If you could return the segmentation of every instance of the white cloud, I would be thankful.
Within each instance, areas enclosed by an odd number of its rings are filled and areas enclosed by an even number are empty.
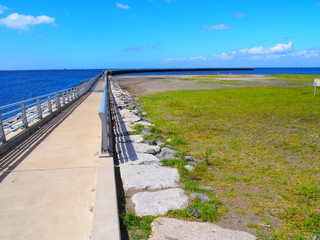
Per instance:
[[[128,5],[119,3],[116,3],[116,5],[118,8],[125,9],[129,9],[132,8]]]
[[[239,50],[239,52],[246,55],[246,54],[253,55],[276,55],[287,54],[293,52],[293,42],[289,42],[288,44],[277,44],[273,47],[269,48],[261,47],[263,46],[250,48],[248,49],[243,49]]]
[[[316,49],[318,48],[314,49],[309,49],[295,53],[292,55],[301,57],[305,58],[318,57],[320,57],[320,49]]]
[[[211,29],[215,30],[226,29],[231,29],[231,27],[227,25],[223,24],[219,24],[217,25],[203,25],[202,27],[205,29]]]
[[[169,58],[164,61],[169,62],[174,62],[189,61],[206,61],[210,59],[207,57],[199,56],[195,56],[197,57],[187,57],[173,58]]]
[[[285,44],[279,43],[270,48],[262,47],[262,46],[245,49],[241,49],[236,51],[226,52],[222,52],[221,54],[210,57],[200,56],[191,57],[169,58],[163,61],[168,62],[180,62],[213,61],[217,61],[221,60],[226,61],[233,60],[238,61],[242,61],[246,59],[255,60],[266,60],[270,61],[280,59],[282,58],[287,59],[297,59],[316,58],[320,58],[320,48],[311,48],[306,50],[300,51],[295,51],[293,45],[293,41]]]
[[[236,54],[236,53],[235,51],[231,51],[233,52],[227,53],[223,52],[222,54],[218,55],[215,56],[215,58],[224,60],[228,60],[233,59]]]
[[[0,14],[1,14],[6,10],[9,8],[3,5],[0,5]]]
[[[49,17],[45,15],[37,16],[37,17],[29,15],[21,15],[17,13],[12,13],[14,14],[11,14],[5,18],[0,19],[0,25],[3,25],[9,28],[24,30],[27,30],[31,25],[46,24],[53,23],[55,20],[55,18]]]
[[[237,12],[233,15],[236,17],[241,18],[245,17],[245,14],[241,12]]]

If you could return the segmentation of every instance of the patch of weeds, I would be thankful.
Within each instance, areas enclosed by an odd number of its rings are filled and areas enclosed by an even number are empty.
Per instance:
[[[218,220],[219,216],[218,210],[216,208],[214,204],[207,203],[203,203],[199,201],[197,201],[190,204],[189,204],[188,208],[181,210],[172,210],[167,213],[167,216],[176,218],[184,220],[192,220],[208,222],[214,222]],[[194,217],[188,210],[189,207],[193,207],[197,209],[198,210],[200,214],[199,218]]]
[[[152,133],[152,134],[144,136],[144,139],[147,140],[156,140],[154,141],[158,140],[162,140],[164,138],[162,136],[158,134]]]
[[[161,160],[161,165],[163,166],[178,167],[176,168],[182,167],[186,165],[188,165],[188,163],[187,162],[175,159],[165,159]]]
[[[244,210],[239,210],[235,212],[243,216],[244,217],[248,216],[247,215],[247,212]]]
[[[187,142],[185,138],[183,136],[179,135],[174,135],[172,134],[166,141],[166,142],[175,146],[185,145]]]
[[[298,186],[294,187],[294,191],[297,195],[301,195],[306,197],[310,199],[316,200],[320,199],[320,188],[311,183],[309,184],[305,184]]]
[[[136,134],[140,134],[143,130],[145,127],[144,125],[140,124],[136,124],[132,127],[136,132]]]
[[[138,133],[135,131],[127,131],[128,135],[134,135]]]
[[[213,151],[212,147],[207,147],[205,150],[204,155],[203,153],[204,162],[207,164],[205,165],[209,165],[210,164],[210,160],[212,155],[212,151]]]
[[[215,205],[213,204],[207,203],[203,203],[199,201],[197,201],[189,205],[193,207],[194,207],[199,210],[199,211],[201,215],[200,219],[203,221],[214,222],[218,220],[219,219],[219,215]]]
[[[136,240],[141,239],[146,239],[150,236],[152,231],[151,224],[155,218],[156,217],[150,216],[139,217],[132,213],[129,213],[122,217],[123,222],[127,229],[131,238]]]
[[[191,213],[186,210],[187,209],[182,210],[180,209],[175,209],[177,210],[172,210],[167,213],[167,216],[170,217],[179,219],[184,220],[193,220],[194,218]]]
[[[188,153],[179,151],[175,153],[174,156],[183,160],[184,160],[185,156],[187,156],[187,154]]]

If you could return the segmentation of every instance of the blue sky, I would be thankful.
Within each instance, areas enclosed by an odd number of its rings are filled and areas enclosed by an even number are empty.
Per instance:
[[[52,1],[28,0],[0,0],[0,70],[30,69],[101,68],[212,67],[320,67],[320,0],[249,0],[245,1],[237,0],[95,0],[88,1],[80,0],[58,0]]]

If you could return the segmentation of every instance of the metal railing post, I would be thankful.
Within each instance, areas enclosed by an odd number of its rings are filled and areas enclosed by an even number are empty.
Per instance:
[[[37,100],[37,105],[38,119],[42,119],[42,111],[39,97]]]
[[[61,94],[62,100],[62,105],[65,105],[65,101],[64,92],[62,90],[62,96]]]
[[[0,114],[0,142],[2,143],[6,142],[6,139],[4,129],[2,118],[1,113]]]
[[[50,113],[52,112],[52,108],[51,99],[49,95],[47,98],[48,109]]]
[[[22,117],[21,115],[22,119],[22,127],[27,128],[28,128],[27,114],[26,113],[25,103],[21,103],[21,109]]]
[[[57,93],[56,92],[55,97],[56,105],[57,109],[60,109],[61,107],[59,94]]]
[[[68,90],[67,93],[68,102],[71,102],[70,95],[70,90]]]

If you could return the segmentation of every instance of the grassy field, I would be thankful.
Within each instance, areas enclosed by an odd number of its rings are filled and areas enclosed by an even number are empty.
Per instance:
[[[220,85],[237,85],[252,82],[271,81],[278,81],[287,82],[293,85],[298,85],[304,83],[312,83],[314,79],[320,79],[320,75],[293,74],[272,74],[270,75],[208,75],[196,76],[185,78],[181,78],[180,80],[188,81],[192,81],[196,80],[200,83],[210,83]]]
[[[274,87],[260,87],[256,88],[226,89],[193,91],[180,91],[159,93],[142,97],[141,101],[148,116],[156,125],[156,134],[162,135],[167,142],[177,147],[184,153],[200,159],[205,160],[205,168],[203,164],[196,168],[195,176],[202,179],[201,184],[212,187],[216,195],[231,214],[239,216],[242,224],[253,232],[261,239],[311,239],[320,229],[320,96],[313,97],[313,87],[296,87],[292,88]],[[292,76],[280,75],[289,82]],[[228,213],[222,211],[223,218],[229,218]],[[307,81],[302,76],[300,82]]]

